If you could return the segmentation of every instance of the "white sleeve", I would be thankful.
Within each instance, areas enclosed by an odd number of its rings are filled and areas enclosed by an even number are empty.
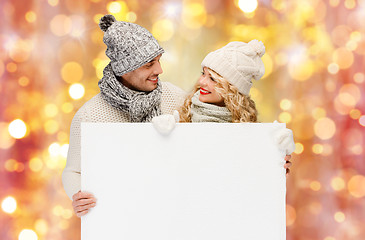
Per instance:
[[[75,115],[72,121],[70,131],[70,137],[68,153],[66,166],[62,174],[62,180],[64,188],[68,196],[72,201],[72,196],[76,193],[81,189],[81,157],[80,153],[81,149],[81,121],[83,112],[81,108]]]

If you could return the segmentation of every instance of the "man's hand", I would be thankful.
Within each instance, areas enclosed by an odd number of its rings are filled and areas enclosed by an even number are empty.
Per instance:
[[[287,162],[284,164],[284,168],[286,169],[286,177],[288,177],[290,172],[290,169],[289,169],[292,165],[292,164],[289,160],[291,159],[291,155],[285,155],[287,156],[283,159]]]
[[[96,203],[96,199],[93,194],[79,191],[79,192],[73,195],[73,200],[72,205],[75,213],[77,217],[80,217],[86,214],[91,209],[89,208],[95,207]]]

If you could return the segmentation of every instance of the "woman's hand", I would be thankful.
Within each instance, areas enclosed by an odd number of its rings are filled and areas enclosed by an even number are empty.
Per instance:
[[[80,217],[84,215],[89,212],[90,208],[91,208],[95,207],[96,203],[96,199],[93,194],[79,191],[79,192],[73,195],[73,200],[72,205],[75,213],[77,217]]]
[[[285,155],[287,156],[283,159],[287,162],[284,164],[284,168],[286,169],[286,177],[288,177],[290,172],[290,169],[289,169],[292,165],[292,164],[289,160],[291,159],[291,155]]]

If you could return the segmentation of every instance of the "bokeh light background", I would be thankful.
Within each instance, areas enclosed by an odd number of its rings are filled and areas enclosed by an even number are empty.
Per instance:
[[[263,58],[266,68],[266,74],[262,80],[255,82],[251,94],[258,106],[260,122],[271,122],[276,119],[287,124],[294,131],[296,143],[292,172],[287,184],[287,239],[316,240],[365,240],[365,163],[364,159],[365,101],[365,0],[303,0],[299,1],[279,0],[187,0],[183,1],[163,0],[152,1],[148,0],[104,1],[98,0],[40,0],[18,1],[1,0],[0,5],[0,110],[0,239],[38,240],[80,239],[80,220],[73,215],[72,206],[62,187],[61,174],[66,162],[70,123],[75,112],[89,99],[99,92],[97,84],[108,61],[104,53],[106,48],[102,41],[103,33],[96,24],[105,13],[113,13],[117,19],[138,23],[150,30],[166,50],[162,60],[164,71],[162,80],[171,82],[189,91],[201,72],[200,62],[207,53],[235,40],[247,42],[255,38],[263,41],[266,47],[266,53]]]

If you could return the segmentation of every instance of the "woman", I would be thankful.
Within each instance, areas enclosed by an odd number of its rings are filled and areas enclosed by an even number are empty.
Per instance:
[[[252,83],[252,79],[258,80],[264,75],[265,71],[264,65],[261,59],[265,52],[265,48],[262,42],[257,40],[253,40],[248,43],[240,42],[231,42],[222,48],[208,54],[204,59],[202,63],[203,72],[194,88],[192,92],[186,99],[182,107],[179,112],[180,118],[180,122],[217,122],[224,123],[231,122],[235,123],[250,122],[258,122],[257,117],[258,113],[256,109],[255,102],[250,98],[249,93]],[[290,129],[282,129],[277,131],[274,137],[280,148],[286,151],[285,164],[287,177],[289,173],[291,154],[295,149],[292,132]],[[166,126],[166,121],[158,124],[158,116],[153,121],[156,128],[163,131],[163,127]],[[171,128],[165,131],[168,132]]]

